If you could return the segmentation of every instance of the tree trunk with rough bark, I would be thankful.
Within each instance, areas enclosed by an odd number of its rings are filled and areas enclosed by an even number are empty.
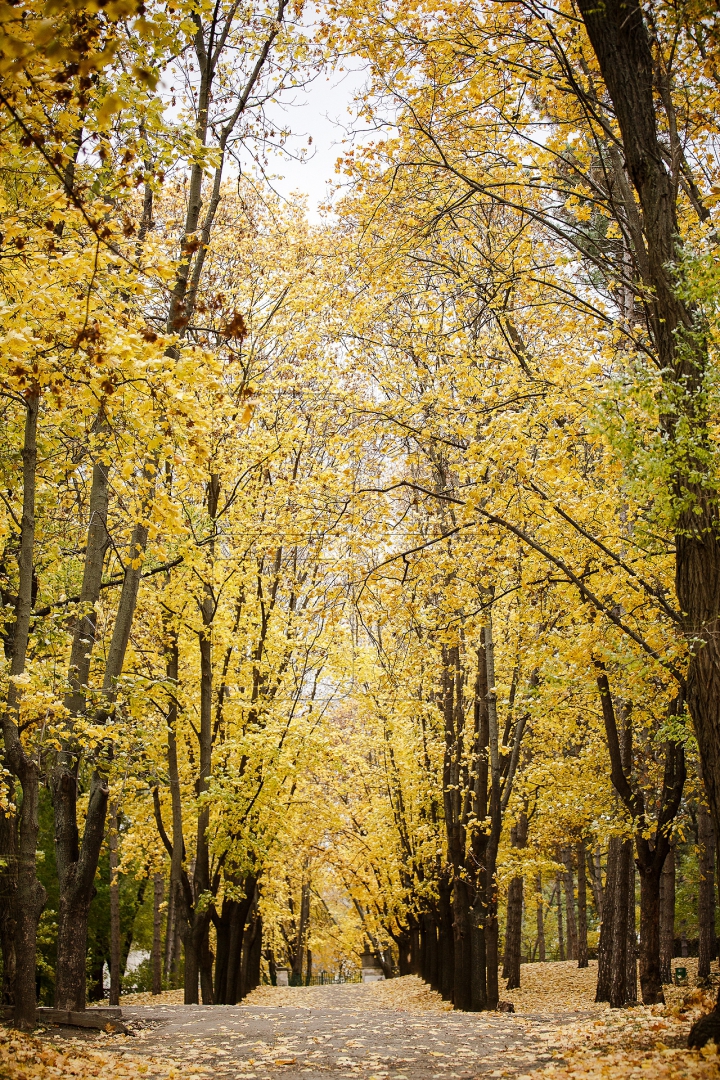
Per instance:
[[[39,388],[33,387],[26,392],[22,458],[23,492],[18,561],[18,586],[9,670],[10,679],[1,719],[6,765],[20,783],[22,798],[13,827],[13,845],[16,856],[15,871],[9,876],[10,894],[4,933],[12,933],[12,945],[8,942],[7,950],[10,964],[14,963],[12,995],[14,1025],[26,1031],[35,1027],[36,993],[36,943],[38,922],[45,902],[45,891],[36,876],[36,857],[39,829],[39,768],[34,756],[27,753],[20,739],[19,717],[22,692],[14,679],[24,673],[28,648],[33,602],[33,587],[36,495],[37,435],[40,400]]]
[[[630,865],[632,858],[632,841],[627,840],[622,842],[619,854],[615,901],[613,905],[614,913],[612,943],[612,966],[610,984],[610,1004],[612,1008],[623,1008],[626,1003],[627,981],[627,953]]]
[[[605,886],[603,892],[603,917],[601,925],[598,952],[598,977],[595,1002],[609,1002],[612,982],[612,968],[615,912],[622,841],[617,836],[609,839]]]
[[[13,812],[4,812],[0,809],[0,948],[2,952],[2,989],[0,997],[0,1005],[7,1007],[14,1007],[15,980],[16,976],[15,941],[15,910],[17,882],[17,815]],[[12,804],[15,802],[15,778],[9,773],[0,778],[5,802]]]
[[[717,953],[717,941],[715,929],[715,835],[710,814],[705,804],[701,801],[698,806],[697,819],[699,858],[698,915],[699,941],[698,979],[708,980],[710,973],[711,963],[715,960]]]
[[[567,936],[567,960],[577,960],[577,926],[575,912],[575,905],[573,871],[571,849],[567,847],[561,851],[561,860],[566,869],[563,878],[563,884],[565,896],[565,901]]]
[[[453,914],[451,894],[452,884],[446,879],[441,879],[438,887],[439,901],[438,951],[439,983],[439,991],[444,1000],[453,1001],[455,971],[455,963]]]
[[[158,996],[162,991],[162,906],[164,898],[164,878],[162,872],[156,871],[153,877],[153,931],[152,954],[152,994]]]
[[[637,960],[638,955],[636,923],[636,869],[631,850],[631,855],[629,860],[627,940],[626,953],[626,1004],[636,1004],[638,999]]]
[[[663,983],[668,984],[672,983],[672,962],[674,953],[675,923],[675,847],[674,842],[665,859],[661,875],[660,892],[660,959],[661,979]]]
[[[508,892],[506,926],[506,933],[503,977],[507,980],[506,989],[520,988],[520,983],[524,890],[524,878],[519,875],[511,879]],[[524,848],[527,842],[528,822],[527,814],[524,809],[519,815],[516,823],[511,830],[511,845],[515,848]]]
[[[565,950],[563,922],[562,889],[561,875],[559,873],[556,878],[555,887],[557,909],[558,958],[560,962],[565,961],[566,957]]]
[[[592,0],[579,0],[580,11],[619,125],[627,170],[641,205],[645,252],[636,252],[658,364],[667,390],[660,417],[671,466],[669,493],[676,503],[675,544],[676,591],[683,629],[692,651],[685,684],[680,684],[694,723],[702,764],[704,782],[716,834],[720,836],[720,534],[714,478],[709,473],[707,450],[712,444],[707,407],[705,379],[708,366],[708,343],[701,316],[677,286],[676,273],[680,251],[677,206],[679,184],[668,168],[657,121],[656,67],[643,11],[638,0],[608,0],[600,6]]]
[[[120,996],[121,936],[118,865],[118,811],[117,802],[111,803],[109,819],[108,842],[110,877],[110,982],[109,1005],[118,1007]]]
[[[654,864],[647,868],[640,867],[640,982],[643,1004],[664,1003],[660,965],[660,880],[662,865]]]
[[[577,903],[578,913],[577,936],[577,950],[578,968],[588,968],[588,962],[587,890],[586,883],[586,844],[581,840],[576,846],[576,854],[578,870],[577,875]]]
[[[540,962],[545,962],[546,958],[546,945],[544,925],[544,909],[542,889],[542,877],[539,872],[536,879],[536,894],[537,898],[536,903],[537,934],[538,946],[538,958]]]

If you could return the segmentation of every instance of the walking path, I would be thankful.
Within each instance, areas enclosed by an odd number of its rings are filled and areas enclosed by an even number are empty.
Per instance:
[[[406,986],[406,1005],[384,1003],[381,984],[312,987],[290,992],[268,990],[241,1006],[123,1005],[123,1018],[134,1030],[137,1037],[125,1041],[126,1052],[182,1061],[185,1078],[208,1076],[238,1080],[300,1080],[331,1080],[335,1077],[359,1077],[368,1080],[468,1080],[473,1077],[522,1077],[548,1062],[562,1043],[562,1027],[589,1014],[585,1011],[545,1014],[470,1014],[447,1011],[437,1000],[424,1003],[416,980],[393,980],[395,1001],[402,981]]]

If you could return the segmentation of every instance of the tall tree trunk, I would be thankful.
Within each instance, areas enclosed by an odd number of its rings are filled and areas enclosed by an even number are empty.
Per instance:
[[[499,932],[497,912],[497,893],[495,879],[495,868],[494,863],[488,872],[487,892],[489,899],[486,908],[484,933],[487,970],[487,995],[486,1008],[491,1011],[496,1008],[499,998],[499,982],[498,978],[499,966],[499,951],[498,944]]]
[[[598,952],[598,978],[595,1002],[609,1002],[612,984],[614,927],[622,842],[617,836],[609,839],[605,887],[603,893],[603,911]]]
[[[457,875],[453,887],[453,930],[454,934],[453,949],[454,962],[453,967],[454,982],[453,995],[453,1006],[459,1010],[468,1011],[472,1009],[472,937],[470,911],[470,884],[466,879]]]
[[[563,883],[565,896],[567,939],[567,960],[577,960],[577,928],[575,912],[574,882],[573,878],[572,855],[570,847],[565,847],[561,853],[561,859],[565,867],[565,872],[563,876]]]
[[[9,953],[14,959],[14,983],[13,987],[14,1023],[19,1029],[30,1030],[35,1026],[36,1004],[36,943],[38,922],[45,902],[45,891],[36,876],[36,856],[39,831],[39,768],[35,757],[26,752],[20,739],[19,716],[21,691],[15,679],[25,672],[33,602],[33,591],[37,450],[37,433],[40,398],[39,388],[33,388],[26,393],[22,457],[23,469],[23,496],[18,559],[18,588],[10,663],[10,677],[5,706],[2,711],[2,731],[5,749],[5,761],[11,772],[20,782],[23,800],[17,812],[16,871],[13,877],[13,898],[10,909],[11,917],[6,923],[6,929],[13,931],[13,946]]]
[[[676,270],[679,255],[677,201],[679,185],[667,167],[656,116],[657,88],[656,67],[641,4],[636,0],[608,0],[599,6],[594,0],[579,0],[580,11],[619,125],[627,169],[641,204],[646,253],[641,270],[658,367],[667,386],[667,400],[661,418],[671,463],[669,495],[678,506],[675,541],[676,591],[686,636],[692,647],[684,692],[695,727],[702,764],[704,782],[716,835],[720,835],[720,530],[717,517],[717,494],[708,464],[712,436],[709,427],[705,381],[708,364],[708,342],[699,313],[677,287]]]
[[[586,864],[586,848],[585,843],[582,839],[576,846],[576,853],[578,870],[577,883],[577,898],[578,916],[577,939],[577,950],[578,968],[588,968],[588,936],[587,913]]]
[[[82,841],[78,837],[76,779],[65,760],[68,754],[62,754],[54,771],[53,786],[56,826],[56,858],[60,888],[58,919],[55,1002],[57,1008],[78,1011],[84,1010],[86,1002],[86,980],[85,971],[88,913],[95,890],[94,881],[104,836],[109,787],[103,770],[96,768],[92,773]],[[149,528],[145,518],[133,527],[121,593],[106,660],[102,691],[102,704],[97,713],[97,722],[105,723],[113,713],[131,630],[142,573],[142,556],[146,547]]]
[[[451,895],[452,885],[445,876],[438,885],[439,899],[438,954],[439,978],[439,990],[444,1000],[452,1001],[454,989],[454,966],[455,962],[454,945],[454,931]]]
[[[542,877],[539,871],[536,880],[536,893],[537,897],[536,906],[538,953],[539,962],[545,962],[546,958],[546,945],[544,925],[544,909],[542,889]]]
[[[555,888],[557,904],[557,923],[559,960],[564,962],[566,958],[565,951],[563,923],[562,894],[561,876],[559,873],[556,878]]]
[[[622,842],[619,857],[615,899],[613,905],[614,913],[612,943],[612,965],[610,987],[610,1005],[614,1008],[622,1008],[626,1005],[627,982],[627,953],[630,863],[632,859],[632,841],[627,840]]]
[[[603,891],[601,861],[601,853],[599,845],[592,854],[592,857],[588,851],[586,865],[590,878],[593,898],[598,922],[602,924],[603,916]]]
[[[506,989],[520,988],[520,976],[522,937],[524,889],[524,878],[519,875],[512,878],[508,890],[504,965],[503,976],[507,981]],[[518,816],[518,820],[511,830],[511,845],[516,848],[524,848],[527,841],[528,820],[526,811],[522,811]]]
[[[700,878],[698,889],[698,916],[699,940],[698,979],[709,979],[711,962],[715,960],[717,953],[717,939],[715,929],[715,835],[710,814],[705,803],[699,802],[697,816]]]
[[[305,953],[307,943],[310,908],[311,884],[309,878],[304,877],[301,887],[301,893],[297,935],[297,942],[292,965],[292,975],[293,985],[302,985]],[[304,871],[304,876],[310,872],[307,865]]]
[[[643,1004],[653,1004],[664,1001],[660,964],[660,888],[661,866],[654,865],[647,869],[640,867],[640,981]]]
[[[162,991],[162,905],[164,897],[164,879],[161,872],[157,871],[154,874],[153,907],[153,931],[152,954],[152,995],[159,995]]]
[[[638,996],[637,973],[637,959],[638,953],[636,923],[636,869],[631,850],[628,869],[628,911],[626,957],[626,1004],[636,1004]]]
[[[520,987],[521,944],[522,939],[523,889],[523,877],[514,877],[509,884],[507,904],[505,946],[503,976],[507,981],[506,988],[512,989]]]
[[[113,801],[110,808],[108,838],[109,861],[110,871],[110,989],[109,1002],[111,1006],[119,1006],[120,990],[121,936],[118,867],[118,809],[117,802]]]
[[[669,985],[672,981],[672,962],[674,954],[675,922],[675,844],[673,843],[666,857],[661,875],[660,892],[660,957],[661,981]]]
[[[438,947],[438,936],[437,917],[435,912],[426,912],[421,915],[422,928],[424,971],[423,978],[434,990],[439,990],[440,984],[440,971]]]
[[[487,1006],[487,964],[484,921],[484,912],[479,904],[472,908],[470,913],[471,933],[471,1011],[484,1010]]]
[[[2,990],[0,998],[0,1005],[7,1007],[14,1007],[16,968],[15,945],[15,912],[17,881],[17,816],[15,812],[0,810],[0,947],[2,951]],[[4,800],[11,805],[15,803],[15,778],[8,772],[7,776],[0,777]]]

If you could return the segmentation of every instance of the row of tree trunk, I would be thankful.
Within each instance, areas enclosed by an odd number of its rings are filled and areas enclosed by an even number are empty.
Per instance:
[[[536,877],[537,913],[537,936],[530,959],[546,960],[545,919],[555,912],[560,960],[576,960],[579,967],[588,967],[588,882],[601,927],[598,948],[598,978],[596,1000],[618,1008],[638,1002],[638,933],[636,914],[636,889],[637,873],[633,841],[614,836],[609,842],[605,880],[601,876],[599,852],[590,854],[584,841],[561,850],[558,855],[566,870],[558,875],[547,905],[542,898],[542,877]],[[454,1001],[458,979],[454,899],[445,883],[440,887],[438,906],[423,913],[398,940],[400,974],[417,974],[447,1000]],[[470,950],[469,1011],[496,1007],[498,999],[498,942],[497,911],[489,925],[486,911],[467,908]],[[705,805],[698,805],[697,825],[700,871],[698,898],[699,951],[698,978],[707,979],[718,949],[715,931],[715,841],[712,821]],[[512,879],[508,889],[503,976],[509,990],[520,986],[524,897],[524,878],[519,875]],[[675,846],[670,846],[660,880],[659,908],[661,979],[666,984],[672,981],[672,960],[675,953]],[[521,815],[510,836],[514,847],[526,845],[527,823]],[[491,963],[496,974],[491,978]]]

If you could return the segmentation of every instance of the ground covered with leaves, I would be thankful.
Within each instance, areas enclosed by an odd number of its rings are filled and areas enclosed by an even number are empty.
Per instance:
[[[0,1077],[4,1080],[49,1080],[53,1078],[75,1077],[79,1080],[134,1080],[139,1077],[170,1079],[182,1077],[188,1079],[180,1064],[173,1065],[166,1060],[162,1063],[152,1058],[116,1052],[104,1045],[101,1038],[90,1043],[69,1039],[58,1045],[43,1037],[38,1038],[0,1027]]]
[[[65,1077],[129,1080],[136,1077],[203,1080],[211,1076],[231,1080],[284,1080],[358,1077],[370,1080],[472,1080],[485,1077],[548,1080],[714,1080],[720,1072],[720,1059],[713,1045],[700,1052],[686,1050],[688,1030],[696,1018],[713,1007],[715,990],[684,987],[669,988],[667,1005],[616,1010],[594,1003],[595,966],[580,972],[571,962],[523,966],[521,990],[502,993],[515,1004],[516,1014],[465,1014],[452,1012],[447,1003],[414,976],[379,983],[300,988],[259,987],[240,1007],[182,1006],[181,992],[128,996],[122,1000],[124,1016],[133,1036],[51,1029],[32,1037],[0,1029],[0,1076],[5,1080],[42,1080]],[[691,981],[695,975],[693,961],[685,962]]]

